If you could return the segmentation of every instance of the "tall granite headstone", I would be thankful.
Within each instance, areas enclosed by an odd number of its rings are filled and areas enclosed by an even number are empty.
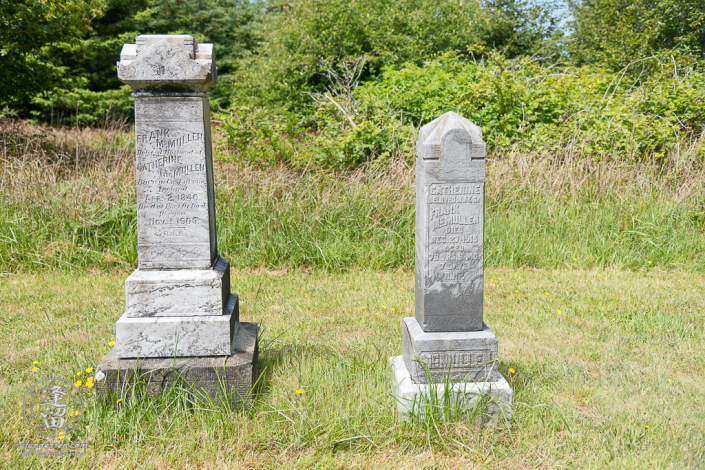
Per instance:
[[[225,380],[217,374],[216,366],[231,371],[231,377],[225,378],[241,392],[251,388],[256,371],[257,351],[257,324],[240,323],[238,296],[230,291],[229,261],[218,255],[217,245],[209,101],[206,91],[218,81],[212,44],[200,44],[189,35],[141,35],[136,38],[136,44],[125,44],[117,64],[119,79],[133,88],[135,100],[135,133],[138,248],[138,267],[125,281],[126,311],[116,324],[116,346],[98,368],[107,376],[122,368],[148,372],[164,381],[164,368],[169,361],[160,358],[183,358],[178,375],[191,377],[214,395],[219,391],[216,382]],[[115,388],[120,380],[116,379],[112,383]],[[112,384],[109,376],[104,383]]]
[[[471,407],[481,395],[489,399],[488,413],[491,421],[501,415],[510,417],[512,393],[509,385],[497,370],[497,337],[483,322],[485,146],[480,127],[455,113],[449,112],[421,128],[417,146],[416,177],[415,280],[415,317],[404,318],[402,322],[403,355],[392,359],[396,392],[400,411],[408,415],[412,407],[421,405],[431,386],[437,393],[439,389],[452,383],[452,396],[463,398],[465,407]]]

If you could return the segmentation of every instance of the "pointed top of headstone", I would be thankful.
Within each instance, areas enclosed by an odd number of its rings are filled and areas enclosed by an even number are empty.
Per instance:
[[[484,206],[485,158],[486,147],[479,127],[454,112],[449,112],[421,128],[417,149],[416,172],[416,236],[415,240],[416,290],[416,318],[425,332],[472,331],[482,329],[483,308]]]
[[[449,111],[421,128],[417,148],[417,152],[418,158],[425,160],[437,160],[441,159],[442,153],[442,148],[444,140],[450,137],[461,142],[465,142],[473,147],[485,147],[481,129],[476,125],[467,119],[454,112]],[[485,158],[483,154],[480,158]]]
[[[204,93],[217,82],[217,72],[212,44],[200,44],[190,35],[141,35],[136,38],[136,44],[125,44],[120,55],[121,60],[117,63],[119,79],[132,87],[137,94],[183,94]]]

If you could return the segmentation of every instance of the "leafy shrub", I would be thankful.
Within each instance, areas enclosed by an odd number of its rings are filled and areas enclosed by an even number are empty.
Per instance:
[[[456,56],[447,56],[420,66],[410,64],[398,69],[388,69],[380,83],[368,83],[357,91],[387,96],[391,106],[411,114],[420,125],[448,111],[456,111],[482,127],[490,148],[514,148],[525,151],[545,150],[549,152],[576,153],[591,158],[641,159],[649,157],[664,158],[686,140],[699,137],[705,124],[705,75],[692,64],[679,66],[668,57],[651,58],[653,73],[638,81],[621,72],[616,74],[594,66],[558,68],[547,66],[529,58],[507,60],[494,52],[488,59],[477,62]]]
[[[614,70],[619,70],[635,61],[664,51],[691,54],[701,59],[705,57],[705,3],[701,0],[587,0],[573,3],[572,40],[568,48],[575,63],[587,63],[600,64]],[[638,75],[640,69],[632,67]]]
[[[82,88],[65,89],[59,88],[39,94],[31,101],[41,109],[31,112],[34,116],[51,122],[54,121],[72,125],[80,124],[103,125],[116,116],[132,118],[135,100],[131,97],[132,90],[127,84],[118,89],[97,92]]]
[[[349,62],[366,58],[363,80],[376,78],[384,66],[425,61],[439,53],[456,50],[467,50],[468,46],[502,49],[511,56],[537,50],[555,30],[555,23],[547,9],[527,0],[362,0],[352,2],[337,0],[298,0],[294,2],[275,0],[267,2],[267,13],[263,19],[262,42],[255,54],[244,62],[236,75],[236,99],[239,103],[256,104],[263,107],[281,107],[308,116],[308,92],[324,93],[328,85],[327,72],[331,68],[341,73]]]
[[[448,111],[455,111],[479,125],[483,130],[490,151],[510,149],[555,156],[570,155],[593,159],[641,160],[651,158],[663,161],[702,136],[705,123],[705,77],[700,64],[665,56],[655,56],[644,62],[652,69],[644,78],[634,79],[625,71],[616,73],[594,66],[557,68],[526,57],[510,60],[491,52],[486,59],[476,61],[456,54],[448,54],[420,65],[409,63],[397,68],[387,67],[379,80],[366,82],[357,87],[344,87],[333,80],[328,92],[315,95],[313,116],[307,122],[288,112],[276,112],[231,110],[231,114],[223,116],[223,130],[236,155],[246,159],[283,160],[299,165],[314,164],[326,167],[350,167],[364,162],[401,156],[409,160],[414,158],[415,129]]]

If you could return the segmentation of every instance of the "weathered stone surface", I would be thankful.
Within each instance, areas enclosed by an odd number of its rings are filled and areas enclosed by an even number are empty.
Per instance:
[[[479,127],[453,112],[449,112],[421,128],[417,149],[416,175],[415,288],[415,316],[425,332],[459,331],[477,331],[482,329],[483,321],[484,192],[486,147]]]
[[[138,219],[138,269],[210,269],[214,263],[217,252],[215,210],[211,143],[210,114],[207,98],[189,97],[138,97],[135,102],[137,215]]]
[[[513,394],[510,385],[498,371],[493,381],[483,382],[456,382],[449,384],[442,383],[432,384],[419,384],[413,381],[402,356],[390,357],[390,364],[392,368],[392,378],[397,406],[397,410],[406,420],[421,419],[434,407],[441,410],[448,408],[457,412],[456,417],[466,420],[474,419],[475,423],[489,426],[493,425],[504,424],[512,418],[512,406]]]
[[[133,88],[135,101],[137,227],[138,237],[138,268],[126,281],[126,312],[116,323],[115,357],[147,359],[229,355],[232,341],[238,330],[239,320],[238,296],[230,291],[229,262],[218,255],[217,248],[210,115],[207,90],[218,81],[212,44],[199,44],[191,35],[143,35],[137,37],[136,44],[125,44],[118,65],[118,77]]]
[[[143,94],[153,95],[179,93],[203,94],[211,87],[217,83],[217,72],[212,44],[200,44],[190,35],[141,35],[136,38],[136,44],[125,44],[120,55],[121,60],[117,64],[118,78],[133,88],[136,96]]]
[[[229,353],[225,356],[190,357],[176,358],[120,359],[114,347],[96,368],[96,387],[103,397],[119,397],[128,399],[136,383],[146,383],[146,391],[137,387],[136,391],[153,395],[173,386],[184,387],[196,395],[206,393],[219,405],[236,405],[251,401],[253,388],[259,377],[258,358],[258,324],[242,322],[237,334],[233,339]]]
[[[448,112],[420,129],[417,147],[416,174],[415,284],[415,317],[402,320],[403,355],[390,360],[399,412],[408,419],[412,416],[421,417],[434,408],[455,410],[464,419],[473,418],[484,425],[511,418],[512,390],[497,369],[498,344],[495,335],[483,322],[484,278],[484,207],[486,147],[479,127],[453,112]]]
[[[449,379],[454,382],[479,382],[494,381],[497,374],[497,359],[498,343],[495,335],[484,323],[482,331],[462,332],[424,332],[413,316],[402,319],[403,349],[402,355],[407,369],[416,383],[441,382]]]
[[[239,316],[238,295],[232,294],[226,306],[226,314],[218,315],[170,317],[144,317],[140,318],[128,317],[126,313],[116,322],[116,343],[115,350],[119,358],[139,358],[228,355],[232,339],[238,328]]]
[[[213,269],[205,270],[136,270],[125,280],[126,302],[126,317],[153,317],[213,315],[222,315],[230,294],[230,263],[224,258],[218,256]]]

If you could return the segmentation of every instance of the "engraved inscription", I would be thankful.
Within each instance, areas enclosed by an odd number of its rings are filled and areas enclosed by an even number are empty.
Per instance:
[[[496,357],[489,351],[485,350],[469,351],[442,351],[422,352],[419,357],[428,367],[430,371],[438,371],[442,372],[447,371],[453,372],[456,371],[468,371],[473,370],[487,366],[492,367]]]
[[[484,196],[484,183],[433,184],[429,186],[428,205],[428,220],[427,279],[430,284],[437,282],[455,282],[470,283],[482,273],[483,260]]]
[[[139,245],[144,252],[140,251],[141,262],[170,261],[177,262],[209,257],[210,236],[209,227],[209,215],[205,128],[201,120],[202,110],[187,117],[182,113],[183,109],[161,101],[137,102],[137,115],[143,117],[149,116],[157,119],[147,121],[137,120],[136,125],[136,177]],[[182,106],[190,111],[195,111],[195,106],[187,101]],[[173,115],[162,115],[161,112],[173,112]],[[173,117],[183,117],[179,121]]]

